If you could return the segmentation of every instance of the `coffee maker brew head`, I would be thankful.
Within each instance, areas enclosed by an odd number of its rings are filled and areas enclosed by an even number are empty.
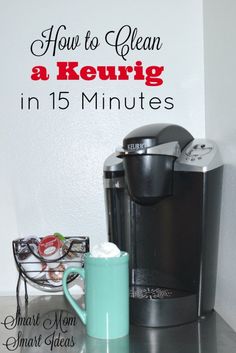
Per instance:
[[[123,158],[123,163],[127,186],[130,194],[134,201],[141,204],[154,204],[162,198],[172,195],[173,190],[173,173],[175,160],[180,156],[181,152],[186,145],[193,140],[193,136],[188,131],[182,127],[177,125],[163,124],[151,124],[135,129],[124,138],[123,143],[123,147],[117,150],[117,157]]]

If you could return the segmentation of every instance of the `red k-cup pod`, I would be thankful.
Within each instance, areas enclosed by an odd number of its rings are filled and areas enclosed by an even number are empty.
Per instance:
[[[58,238],[53,235],[48,235],[41,240],[38,246],[38,251],[41,257],[48,258],[46,259],[50,260],[50,258],[56,258],[55,254],[56,255],[58,255],[61,247],[61,242]]]

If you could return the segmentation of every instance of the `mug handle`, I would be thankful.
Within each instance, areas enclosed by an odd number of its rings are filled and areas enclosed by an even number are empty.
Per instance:
[[[84,268],[77,268],[71,267],[66,269],[63,275],[63,289],[66,297],[69,302],[80,318],[84,325],[86,325],[87,320],[86,319],[86,310],[82,309],[78,303],[77,305],[77,303],[68,290],[67,281],[68,276],[72,273],[76,273],[80,275],[83,279],[84,281],[85,277],[85,272]]]

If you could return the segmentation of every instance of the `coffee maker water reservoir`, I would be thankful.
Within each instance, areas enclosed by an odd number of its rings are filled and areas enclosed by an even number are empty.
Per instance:
[[[130,133],[124,138],[122,147],[106,159],[104,166],[104,184],[109,240],[117,244],[120,249],[130,253],[130,291],[131,323],[144,326],[157,327],[177,325],[192,321],[205,314],[214,308],[217,255],[222,173],[222,164],[216,144],[206,139],[196,139],[185,129],[177,125],[163,124],[153,124],[138,128]]]

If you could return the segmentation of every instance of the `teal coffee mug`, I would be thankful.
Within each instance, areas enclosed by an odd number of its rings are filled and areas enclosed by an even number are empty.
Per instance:
[[[128,335],[129,331],[129,268],[128,264],[129,260],[129,255],[122,251],[120,257],[100,258],[92,257],[89,252],[85,254],[84,263],[84,268],[76,268],[72,267],[67,269],[64,273],[63,278],[63,288],[66,297],[82,321],[86,326],[87,334],[93,337],[103,339],[116,339]],[[71,295],[68,289],[67,280],[68,276],[73,273],[79,274],[84,280],[85,284],[85,310],[80,306]]]

